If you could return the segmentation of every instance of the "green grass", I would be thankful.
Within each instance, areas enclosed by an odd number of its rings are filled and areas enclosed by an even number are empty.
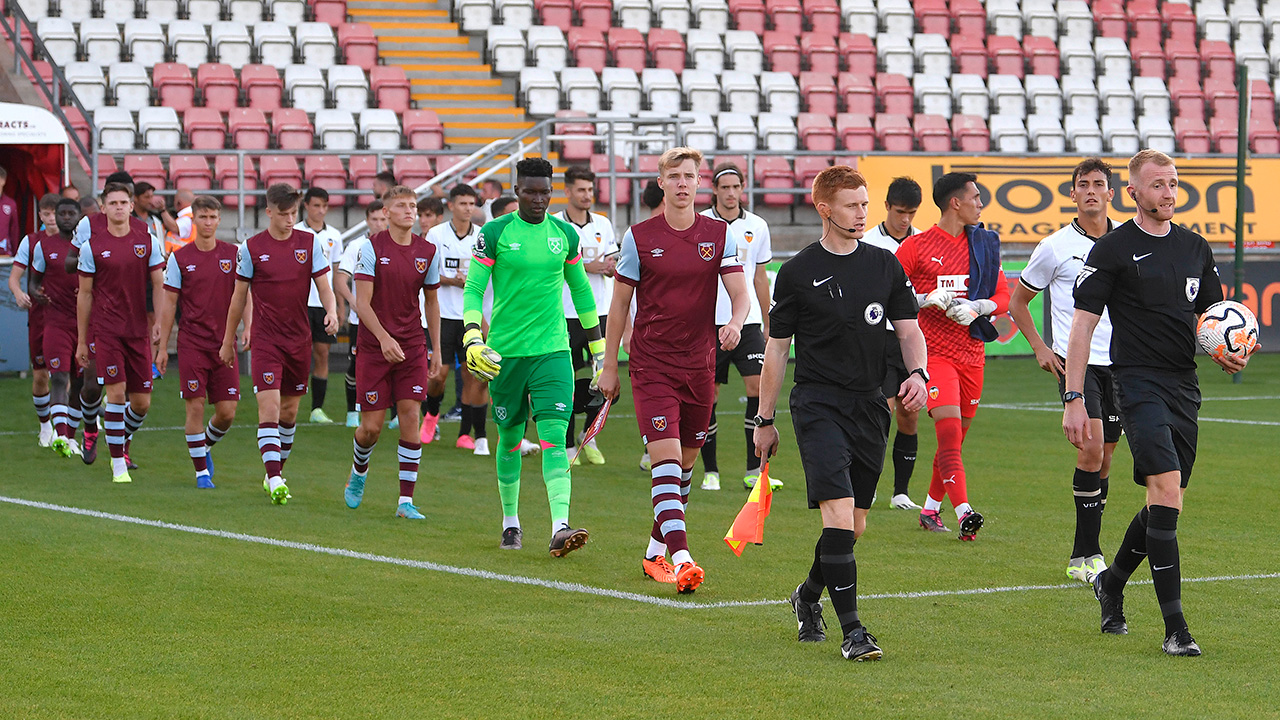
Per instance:
[[[939,597],[864,599],[859,611],[887,652],[880,663],[850,664],[839,658],[837,628],[824,645],[799,645],[787,606],[681,609],[267,546],[0,503],[0,718],[646,718],[669,717],[800,718],[853,714],[877,717],[1277,717],[1280,579],[1185,584],[1184,605],[1205,657],[1175,660],[1161,654],[1162,624],[1149,585],[1128,592],[1129,637],[1101,637],[1096,603],[1087,587]],[[620,404],[600,443],[610,464],[575,472],[573,521],[592,530],[589,546],[561,561],[543,551],[550,524],[537,460],[526,463],[522,513],[526,550],[499,552],[500,514],[492,463],[451,448],[456,426],[443,425],[444,441],[425,449],[417,497],[427,522],[395,519],[394,439],[387,434],[375,455],[364,507],[350,512],[340,499],[351,457],[349,429],[302,425],[287,474],[294,497],[286,507],[272,507],[262,490],[251,401],[217,451],[217,491],[197,491],[180,429],[143,432],[135,442],[134,484],[112,486],[105,456],[90,469],[36,447],[27,380],[0,380],[1,495],[390,556],[673,598],[674,590],[643,579],[638,565],[651,522],[649,478],[635,466],[640,450],[630,404]],[[913,514],[886,509],[888,473],[858,552],[862,594],[1061,584],[1075,519],[1069,489],[1074,452],[1062,437],[1058,412],[988,408],[980,412],[965,452],[972,501],[988,518],[976,544],[919,531]],[[784,444],[772,472],[786,481],[766,526],[766,543],[735,558],[720,539],[746,498],[735,483],[743,462],[739,381],[722,392],[720,457],[725,491],[693,491],[689,517],[691,546],[709,577],[692,601],[782,600],[807,571],[820,522],[805,506],[803,480],[787,415],[779,417]],[[1280,534],[1271,519],[1275,495],[1277,426],[1202,422],[1200,456],[1179,535],[1184,577],[1273,573]],[[1272,400],[1206,400],[1202,417],[1280,420],[1280,356],[1259,356],[1239,386],[1208,365],[1201,370],[1205,398],[1267,396]],[[985,404],[1054,403],[1057,388],[1030,360],[998,360],[988,364]],[[1112,554],[1141,499],[1123,443],[1115,466],[1102,547]],[[179,426],[182,412],[172,379],[161,382],[149,426]],[[925,420],[912,496],[922,499],[934,443]],[[341,417],[340,390],[326,410]]]

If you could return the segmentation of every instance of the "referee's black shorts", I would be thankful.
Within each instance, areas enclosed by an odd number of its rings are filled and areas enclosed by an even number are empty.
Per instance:
[[[442,365],[449,368],[466,362],[465,350],[463,342],[464,328],[464,321],[457,319],[448,319],[442,318],[440,322]]]
[[[856,508],[870,509],[883,466],[890,422],[889,407],[879,392],[873,395],[859,394],[828,386],[796,385],[790,395],[790,406],[797,445],[805,474],[809,508],[816,509],[821,501],[852,497]]]
[[[567,318],[567,323],[572,364],[575,372],[591,365],[591,355],[589,347],[589,341],[579,319],[575,318]],[[605,332],[607,316],[601,315],[599,319],[599,329],[602,338]]]
[[[736,367],[741,377],[760,376],[762,371],[765,347],[765,341],[760,324],[743,325],[738,345],[729,352],[717,346],[715,378],[717,384],[727,384],[729,379],[729,368],[731,364]],[[717,335],[719,331],[721,326],[717,326]]]
[[[1084,387],[1084,401],[1087,414],[1090,419],[1100,419],[1103,423],[1103,443],[1118,443],[1123,431],[1122,418],[1116,393],[1113,371],[1110,366],[1087,365]],[[1059,376],[1058,383],[1060,394],[1066,393],[1065,376]],[[1065,359],[1060,356],[1056,356],[1059,360],[1065,366]]]
[[[1124,428],[1134,461],[1134,482],[1145,487],[1147,477],[1174,471],[1181,472],[1181,487],[1187,488],[1195,461],[1198,436],[1198,411],[1202,401],[1195,371],[1169,373],[1149,369],[1123,368],[1113,371]]]
[[[886,338],[885,350],[886,354],[886,373],[881,390],[885,398],[896,398],[899,393],[901,386],[906,380],[909,374],[903,358],[899,340],[893,331],[888,331]]]
[[[325,308],[309,307],[307,309],[312,338],[313,343],[318,343],[335,344],[337,341],[336,335],[328,334],[325,329]]]

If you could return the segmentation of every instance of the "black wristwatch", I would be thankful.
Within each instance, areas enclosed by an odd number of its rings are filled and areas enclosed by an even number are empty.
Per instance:
[[[1062,398],[1064,405],[1075,400],[1083,400],[1084,396],[1083,393],[1076,391],[1068,391],[1063,393]]]
[[[758,428],[774,425],[774,418],[765,418],[757,414],[753,419],[754,425]]]
[[[925,369],[921,368],[916,368],[910,371],[909,375],[919,375],[925,383],[928,383],[930,378]]]

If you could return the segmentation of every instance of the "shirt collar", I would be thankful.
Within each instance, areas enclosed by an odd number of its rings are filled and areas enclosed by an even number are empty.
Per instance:
[[[1072,220],[1072,225],[1078,233],[1086,237],[1092,241],[1095,241],[1099,239],[1088,234],[1079,223],[1077,217]],[[1107,233],[1110,233],[1114,228],[1114,224],[1108,216],[1107,221]]]

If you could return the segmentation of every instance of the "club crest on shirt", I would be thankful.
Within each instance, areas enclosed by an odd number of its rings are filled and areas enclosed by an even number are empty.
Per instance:
[[[114,365],[108,365],[106,370],[108,377],[114,378],[119,374],[119,370],[118,366]]]
[[[141,258],[145,257],[147,253],[148,246],[144,244],[133,244],[133,250],[136,257]]]
[[[864,320],[869,325],[878,325],[884,317],[884,309],[882,305],[876,301],[867,306],[864,312]]]
[[[60,366],[60,358],[56,357],[52,357],[54,358],[50,358],[48,363],[50,368],[57,370]]]
[[[698,246],[699,254],[704,261],[710,261],[714,258],[715,252],[715,244],[712,242],[700,242]]]
[[[295,249],[294,256],[295,254],[295,260],[300,263],[306,263],[308,255],[308,251],[305,249]]]
[[[1198,294],[1200,287],[1200,278],[1187,278],[1185,291],[1188,301],[1194,302]]]
[[[495,415],[498,420],[506,420],[508,413],[507,408],[503,406],[495,406],[494,411]]]
[[[931,400],[936,400],[939,396],[939,390],[937,386],[930,386],[928,389],[928,395]]]
[[[548,245],[551,253],[557,254],[563,251],[563,243],[562,238],[556,237],[550,237],[548,240]]]
[[[656,431],[662,431],[666,429],[667,425],[667,418],[663,415],[652,417],[651,422]]]
[[[232,268],[233,264],[230,259],[219,259],[219,267],[221,271],[225,274],[230,272]]]
[[[365,393],[365,401],[369,404],[376,404],[378,400],[379,394],[377,391],[370,391]]]
[[[747,243],[751,243],[754,238],[754,234],[750,231],[746,231],[744,234],[744,238]]]
[[[96,354],[96,343],[94,342],[90,342],[88,347],[91,354]]]
[[[191,379],[186,382],[189,392],[197,392],[199,388],[199,379]]]
[[[268,386],[274,384],[275,376],[274,372],[264,372],[262,375],[264,384]]]
[[[421,274],[426,272],[428,262],[426,258],[415,258],[415,269]]]
[[[45,363],[45,359],[43,355],[36,355],[35,360],[35,365],[40,365]]]

